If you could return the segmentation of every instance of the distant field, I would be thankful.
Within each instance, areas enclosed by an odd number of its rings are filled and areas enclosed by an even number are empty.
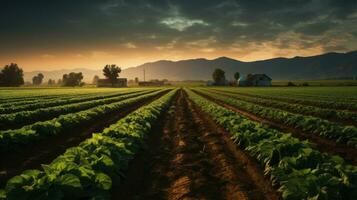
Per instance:
[[[357,86],[357,80],[273,80],[272,82],[272,86],[287,86],[289,81],[293,83],[297,86],[301,86],[305,83],[306,83],[310,86]],[[170,81],[170,85],[188,87],[193,86],[205,86],[207,82],[203,81]]]
[[[94,197],[101,199],[153,199],[158,196],[166,199],[193,194],[198,194],[216,199],[223,197],[246,197],[246,199],[356,199],[357,181],[357,86],[341,87],[201,87],[197,83],[190,82],[179,87],[125,88],[0,88],[0,188],[0,199],[87,199]]]
[[[293,81],[285,80],[273,80],[272,83],[273,86],[287,86],[288,82],[291,82],[297,85],[301,85],[305,83],[307,83],[311,86],[357,86],[357,80],[291,80]]]

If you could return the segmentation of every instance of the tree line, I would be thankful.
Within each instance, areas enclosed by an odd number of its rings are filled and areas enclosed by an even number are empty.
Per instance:
[[[4,66],[0,73],[0,87],[18,87],[24,84],[24,74],[22,69],[15,63],[13,63]],[[63,74],[62,79],[59,79],[56,83],[56,81],[52,79],[48,79],[47,85],[51,86],[55,85],[72,87],[79,86],[83,86],[85,82],[82,82],[83,78],[84,78],[82,72],[72,72],[67,74]],[[119,78],[119,73],[121,72],[121,68],[114,64],[109,65],[105,65],[103,69],[103,74],[110,82],[113,86]],[[32,84],[36,86],[43,84],[44,76],[42,73],[39,73],[32,78]],[[93,78],[97,82],[99,79],[98,75]]]
[[[225,71],[221,70],[223,69],[216,68],[218,69],[215,69],[212,75],[213,81],[214,81],[214,85],[227,85],[226,82],[227,81],[225,75]],[[239,72],[235,72],[237,73],[234,73],[234,77],[236,83],[240,77],[240,73]]]

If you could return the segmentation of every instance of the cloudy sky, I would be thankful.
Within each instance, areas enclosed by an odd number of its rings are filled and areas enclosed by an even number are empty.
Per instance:
[[[168,1],[160,0],[24,0],[1,0],[0,5],[0,66],[13,62],[17,63],[27,71],[42,69],[49,70],[53,69],[82,67],[96,69],[108,63],[115,63],[124,68],[141,64],[145,62],[163,59],[176,60],[202,57],[210,59],[222,56],[226,56],[245,61],[257,60],[280,57],[309,56],[331,51],[344,52],[357,49],[357,0],[222,0],[174,0]]]

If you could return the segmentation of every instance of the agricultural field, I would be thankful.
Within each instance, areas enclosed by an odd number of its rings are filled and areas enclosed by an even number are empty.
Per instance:
[[[107,89],[103,88],[18,88],[0,88],[0,199],[187,199],[247,199],[292,200],[309,199],[313,200],[338,199],[348,200],[357,199],[357,87],[274,87],[268,88],[202,87],[188,85],[184,87],[167,87]]]

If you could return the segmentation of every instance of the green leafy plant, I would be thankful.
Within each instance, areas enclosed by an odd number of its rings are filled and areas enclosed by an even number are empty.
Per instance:
[[[190,99],[195,103],[206,113],[213,117],[214,120],[232,134],[231,138],[241,148],[245,149],[251,156],[259,161],[264,169],[266,175],[270,176],[273,185],[278,186],[283,199],[293,200],[304,199],[356,199],[357,179],[357,167],[346,164],[342,158],[338,156],[331,156],[313,149],[311,145],[305,141],[301,141],[293,137],[289,134],[265,127],[261,124],[252,121],[245,117],[218,105],[187,89]]]
[[[94,133],[92,137],[79,144],[79,146],[70,148],[63,154],[47,165],[42,166],[43,170],[37,170],[27,171],[10,179],[1,193],[1,198],[12,199],[106,199],[110,198],[110,193],[113,183],[119,183],[128,167],[129,162],[140,149],[152,127],[159,117],[169,106],[171,101],[177,90],[173,90],[160,98],[149,104],[140,108],[114,124],[107,128],[101,133]]]

